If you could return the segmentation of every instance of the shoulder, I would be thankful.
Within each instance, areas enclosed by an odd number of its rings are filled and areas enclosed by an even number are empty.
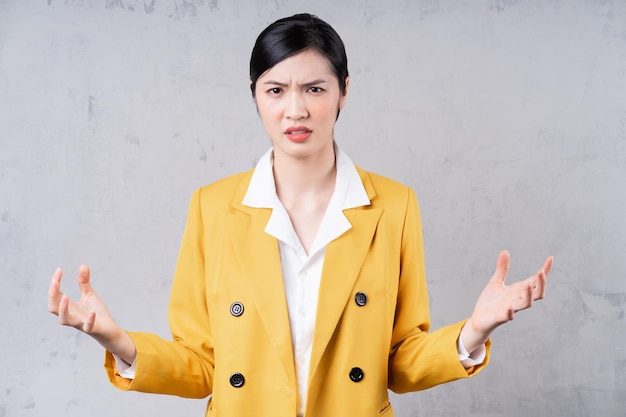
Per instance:
[[[216,181],[206,185],[200,188],[199,191],[203,193],[218,193],[226,191],[233,191],[233,188],[236,188],[240,184],[249,182],[254,169],[234,174],[220,179]]]
[[[242,201],[254,170],[247,171],[231,175],[223,178],[199,188],[194,193],[192,199],[197,199],[200,205],[204,205],[210,202],[211,206],[217,206],[225,204],[230,205],[235,201]]]
[[[373,205],[394,205],[398,204],[405,206],[410,199],[415,199],[415,193],[410,187],[398,181],[385,176],[368,171],[356,166],[356,168],[360,176],[364,186]]]

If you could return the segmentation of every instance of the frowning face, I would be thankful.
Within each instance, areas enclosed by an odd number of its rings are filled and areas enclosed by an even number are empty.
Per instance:
[[[338,112],[344,105],[347,93],[347,88],[341,93],[338,80],[329,63],[318,51],[306,50],[280,62],[263,74],[256,82],[256,104],[265,128],[273,144],[275,158],[286,156],[299,159],[314,158],[333,150],[333,132]]]

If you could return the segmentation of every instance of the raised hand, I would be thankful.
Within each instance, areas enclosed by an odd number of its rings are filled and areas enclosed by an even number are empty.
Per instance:
[[[81,295],[79,300],[75,302],[61,292],[60,287],[63,272],[58,268],[52,277],[48,293],[48,308],[50,312],[58,316],[60,324],[73,327],[91,336],[108,350],[116,354],[128,363],[132,363],[136,355],[135,345],[129,335],[117,326],[106,306],[92,288],[90,282],[90,269],[84,265],[79,268],[77,280]]]
[[[498,256],[496,271],[478,298],[472,316],[465,325],[461,334],[462,341],[469,352],[486,342],[492,332],[499,326],[514,319],[516,313],[532,306],[534,301],[544,298],[546,290],[546,280],[552,266],[553,258],[549,256],[536,274],[522,281],[509,285],[504,284],[509,267],[510,257],[508,251],[502,251]]]

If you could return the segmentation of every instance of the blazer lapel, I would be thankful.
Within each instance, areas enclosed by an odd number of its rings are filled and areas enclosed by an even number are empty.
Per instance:
[[[295,376],[288,311],[286,303],[278,243],[275,238],[265,233],[264,229],[272,213],[272,209],[252,208],[241,205],[249,181],[243,181],[242,188],[244,192],[238,192],[233,204],[234,211],[230,218],[229,228],[232,232],[231,237],[235,253],[237,257],[236,261],[242,273],[242,280],[245,281],[254,299],[256,307],[265,328],[283,364],[288,377],[295,382]]]
[[[375,233],[382,210],[378,208],[374,208],[370,205],[347,210],[344,213],[352,225],[351,229],[338,238],[327,245],[320,286],[317,310],[316,323],[310,366],[309,381],[313,379],[318,366],[339,321],[346,304],[353,296],[352,291],[356,280]],[[375,193],[367,175],[364,171],[359,170],[364,185],[371,201],[374,197]]]

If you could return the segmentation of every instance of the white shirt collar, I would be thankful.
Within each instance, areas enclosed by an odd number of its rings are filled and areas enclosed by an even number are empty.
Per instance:
[[[335,185],[335,190],[332,198],[335,202],[340,210],[344,210],[357,207],[369,205],[370,201],[368,197],[358,172],[348,155],[335,144],[336,165],[337,173]],[[254,208],[275,208],[277,198],[273,173],[273,149],[269,149],[260,159],[253,173],[252,177],[242,204]]]

